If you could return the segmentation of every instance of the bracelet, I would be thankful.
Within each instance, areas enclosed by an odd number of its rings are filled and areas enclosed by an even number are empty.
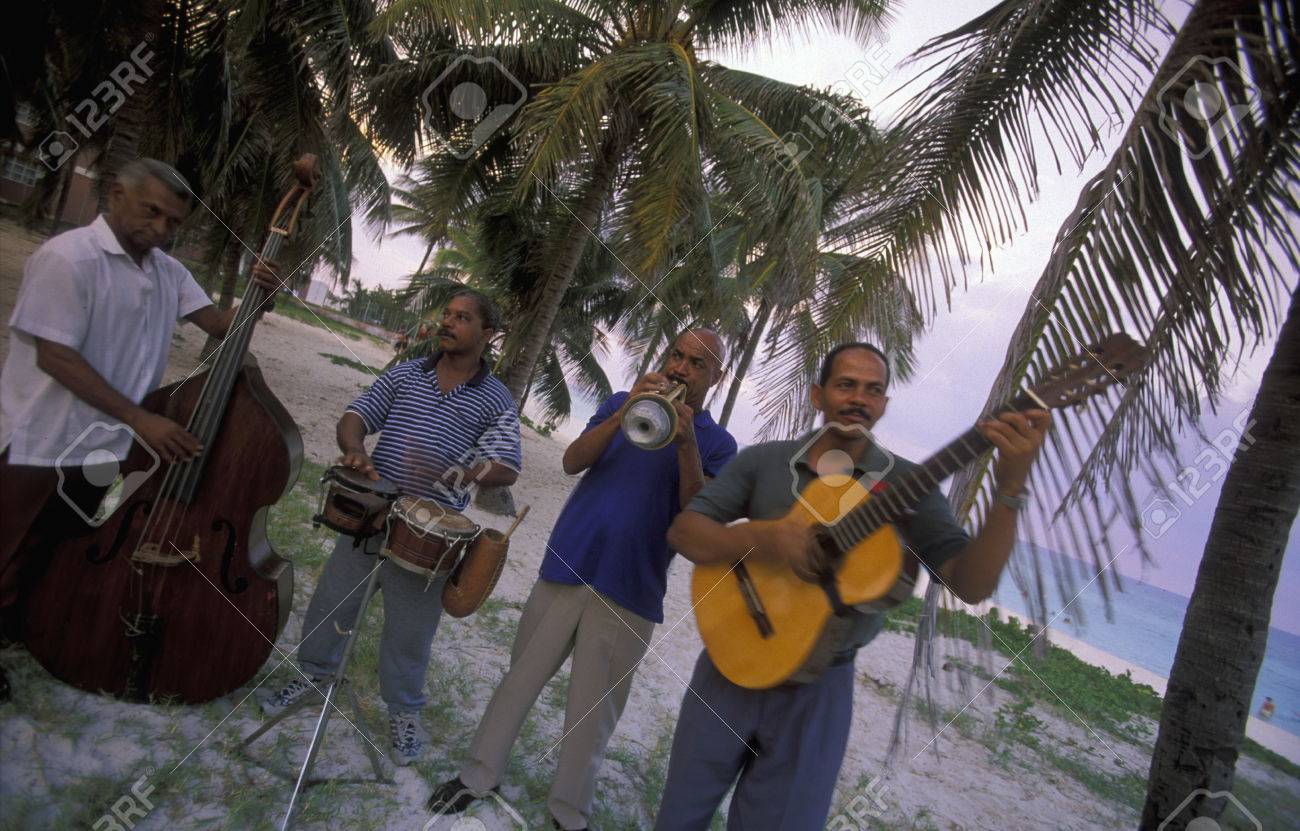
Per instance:
[[[1012,496],[999,491],[995,495],[996,502],[1017,511],[1023,510],[1028,505],[1030,492],[1028,489],[1023,489],[1018,495]]]

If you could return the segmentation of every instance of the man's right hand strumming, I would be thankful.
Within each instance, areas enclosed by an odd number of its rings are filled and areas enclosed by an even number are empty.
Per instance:
[[[829,556],[816,541],[809,526],[801,522],[783,519],[752,521],[736,527],[745,527],[757,555],[771,562],[783,563],[793,570],[800,579],[810,582],[818,582],[821,574],[831,565]]]

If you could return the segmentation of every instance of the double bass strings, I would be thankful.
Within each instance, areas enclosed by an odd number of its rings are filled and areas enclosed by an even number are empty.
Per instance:
[[[192,496],[197,490],[204,463],[219,430],[229,397],[250,342],[256,315],[266,297],[266,290],[251,280],[232,325],[235,334],[218,347],[219,355],[205,382],[187,428],[204,446],[198,457],[170,464],[140,537],[141,543],[153,541],[161,551],[169,543],[178,523],[182,524],[189,507],[184,503],[188,491]],[[281,246],[282,234],[270,233],[259,259],[274,260]],[[142,614],[144,607],[143,587],[144,570],[138,566],[133,570],[141,585],[137,594],[137,614]],[[165,514],[160,516],[159,506],[168,502]],[[165,570],[158,585],[160,590],[167,578]],[[162,563],[152,562],[147,564],[156,568]]]

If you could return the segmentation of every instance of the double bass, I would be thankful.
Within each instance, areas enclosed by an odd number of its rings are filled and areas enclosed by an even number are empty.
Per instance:
[[[196,458],[167,464],[137,439],[122,466],[122,498],[110,516],[92,531],[55,546],[47,569],[27,599],[22,636],[32,655],[54,676],[74,686],[129,700],[202,703],[244,686],[265,662],[289,616],[293,585],[292,564],[275,554],[266,536],[267,510],[292,488],[301,466],[303,445],[298,428],[249,359],[248,346],[267,291],[250,279],[236,316],[208,371],[149,393],[140,406],[185,425],[203,446]],[[300,211],[320,176],[316,158],[307,154],[294,163],[295,183],[278,204],[260,257],[273,261],[296,226]]]

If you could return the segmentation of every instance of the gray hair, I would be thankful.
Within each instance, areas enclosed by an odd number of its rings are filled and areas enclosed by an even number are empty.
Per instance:
[[[478,290],[466,287],[457,290],[448,298],[448,302],[458,297],[469,297],[475,301],[482,321],[482,328],[489,329],[499,332],[502,328],[502,315],[496,303],[484,293]]]
[[[142,157],[128,163],[117,173],[117,181],[125,187],[136,188],[147,178],[153,178],[188,205],[193,201],[193,193],[186,179],[174,167],[155,159]]]

